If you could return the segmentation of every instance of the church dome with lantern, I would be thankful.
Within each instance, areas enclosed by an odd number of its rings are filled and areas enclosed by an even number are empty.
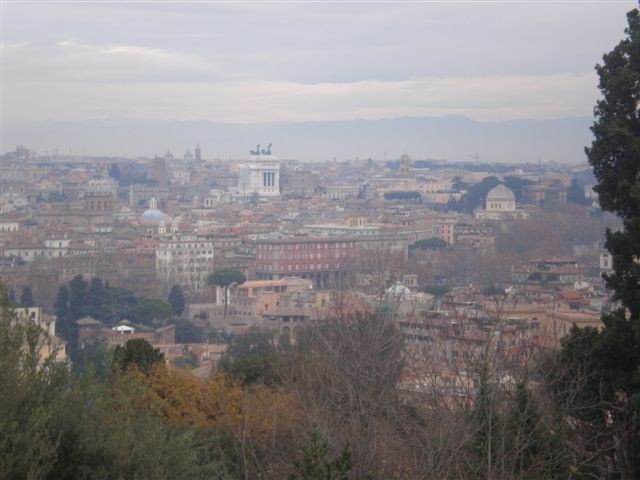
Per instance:
[[[153,198],[149,202],[149,208],[143,212],[140,218],[140,223],[150,225],[158,224],[166,220],[166,216],[158,207],[157,199]]]

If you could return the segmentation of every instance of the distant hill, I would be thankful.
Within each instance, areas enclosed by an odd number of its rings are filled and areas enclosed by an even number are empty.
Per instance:
[[[462,116],[441,117],[411,117],[377,120],[362,120],[241,125],[198,121],[107,120],[103,121],[63,122],[17,126],[6,126],[3,136],[4,150],[11,150],[18,144],[37,149],[41,153],[59,148],[60,153],[82,154],[83,148],[87,155],[122,156],[151,156],[171,150],[175,156],[183,155],[189,147],[193,152],[196,141],[200,142],[204,158],[244,158],[259,142],[264,146],[273,142],[273,152],[280,158],[294,158],[305,161],[362,158],[385,159],[395,159],[405,152],[415,159],[428,158],[470,162],[472,155],[478,154],[483,162],[519,162],[555,161],[561,163],[585,163],[584,148],[591,140],[590,126],[592,117],[580,117],[551,120],[517,120],[501,122],[478,122]]]

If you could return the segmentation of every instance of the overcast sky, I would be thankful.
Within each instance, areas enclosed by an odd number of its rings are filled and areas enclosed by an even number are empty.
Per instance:
[[[2,2],[2,114],[5,125],[60,120],[114,119],[203,120],[238,123],[392,118],[403,116],[463,115],[482,121],[528,118],[540,119],[591,115],[598,93],[593,65],[623,37],[627,11],[637,6],[636,0],[598,2],[568,2],[350,3],[314,4],[294,3],[122,3]]]

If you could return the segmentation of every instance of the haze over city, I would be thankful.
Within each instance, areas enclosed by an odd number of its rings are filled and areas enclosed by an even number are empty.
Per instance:
[[[585,162],[581,146],[590,139],[585,127],[598,94],[594,65],[602,59],[601,45],[613,44],[624,27],[624,14],[635,2],[465,2],[304,4],[300,3],[165,3],[3,2],[2,65],[3,147],[23,142],[41,151],[72,150],[74,154],[151,156],[159,152],[156,137],[165,138],[164,148],[180,150],[197,138],[211,154],[223,158],[245,154],[247,138],[260,129],[276,138],[280,155],[312,160],[397,156],[406,152],[418,157],[464,160],[466,154],[481,153],[488,161],[537,161],[539,157],[562,162]],[[421,133],[403,132],[402,122],[390,122],[386,134],[377,135],[378,126],[351,121],[430,117]],[[490,124],[477,126],[478,135],[463,135],[468,121],[459,126],[447,116],[466,117],[476,122],[501,122],[525,119],[538,120],[534,125]],[[533,133],[529,140],[514,141],[507,149],[495,149],[495,140],[514,130]],[[332,134],[335,129],[350,132],[346,139]],[[291,131],[304,141],[285,141]],[[180,132],[192,128],[192,137]]]

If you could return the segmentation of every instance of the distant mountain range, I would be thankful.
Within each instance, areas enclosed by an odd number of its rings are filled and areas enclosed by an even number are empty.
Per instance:
[[[271,142],[273,153],[281,159],[298,159],[302,161],[342,160],[355,158],[396,159],[405,152],[413,159],[439,159],[453,161],[472,161],[477,154],[482,162],[499,162],[518,163],[531,162],[586,163],[583,147],[591,142],[591,117],[577,117],[548,120],[518,120],[499,122],[478,122],[462,116],[410,117],[376,120],[327,121],[267,124],[230,124],[201,121],[110,120],[75,122],[58,122],[5,127],[3,134],[3,154],[20,144],[44,154],[58,148],[60,154],[67,154],[71,148],[72,155],[111,156],[146,156],[163,155],[168,149],[176,156],[182,156],[188,148],[193,152],[196,142],[200,142],[204,158],[243,159],[259,142],[264,147]]]

